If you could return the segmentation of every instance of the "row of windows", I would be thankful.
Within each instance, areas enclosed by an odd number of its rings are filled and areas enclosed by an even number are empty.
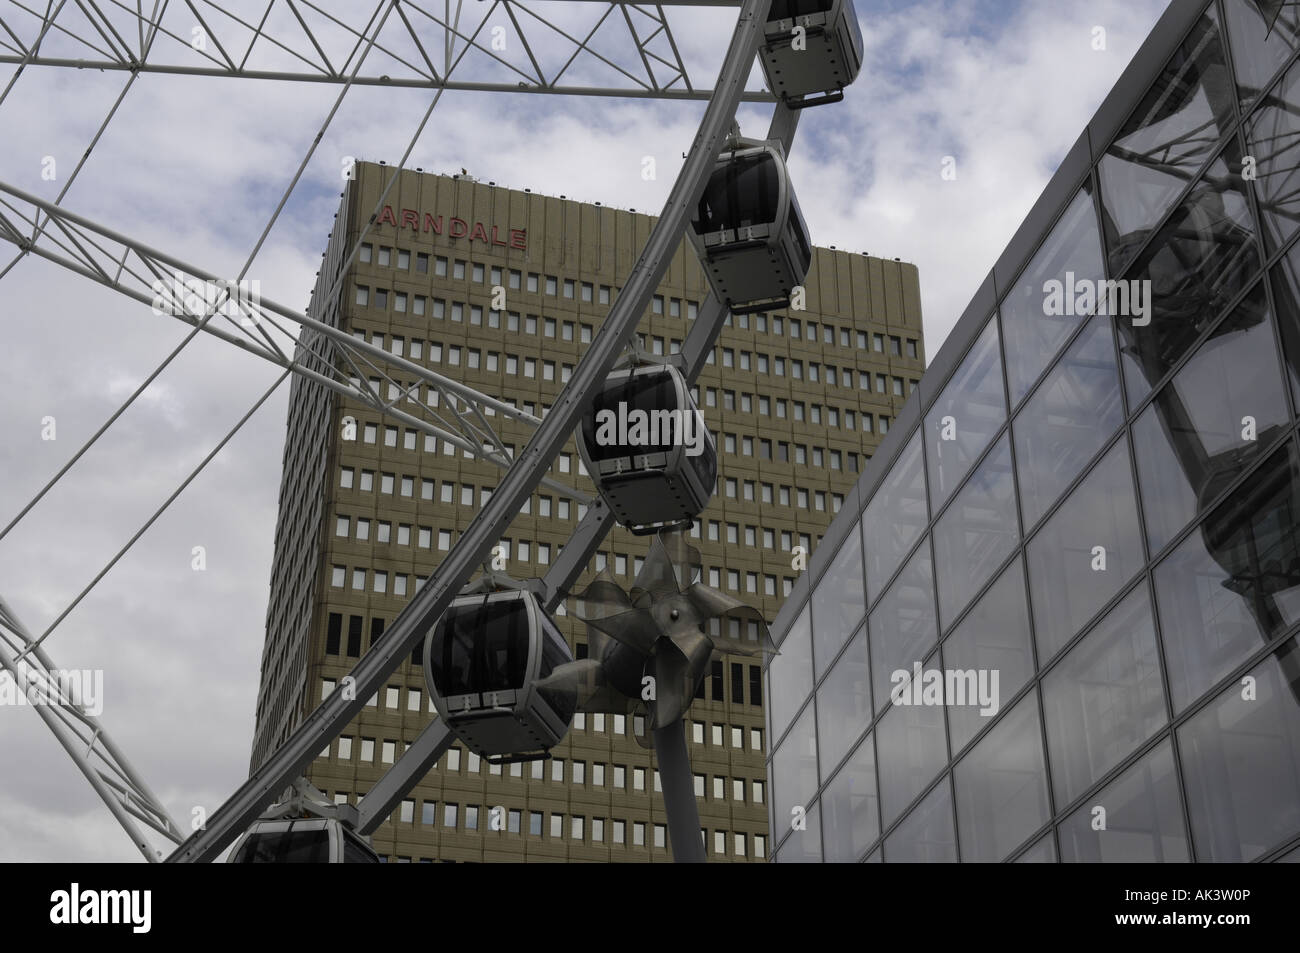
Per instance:
[[[608,305],[619,288],[553,276],[507,269],[433,255],[434,275],[492,286]],[[843,327],[808,320],[759,314],[735,316],[735,324],[741,329],[783,336],[814,342],[846,348],[856,345],[857,350],[872,350],[915,360],[919,360],[919,341],[915,338],[865,332]],[[380,246],[377,250],[368,243],[361,246],[360,261],[409,272],[413,260],[416,274],[428,274],[430,255]],[[652,314],[694,320],[698,313],[698,302],[654,294],[651,304]],[[728,315],[724,324],[733,326],[733,317]],[[357,303],[363,305],[369,303],[358,298]]]
[[[662,792],[661,778],[657,769],[599,762],[569,761],[566,779],[566,761],[562,759],[530,762],[530,780],[586,786],[589,778],[592,787],[645,792],[649,780],[655,792]],[[711,786],[706,775],[696,773],[693,777],[695,795],[702,800],[710,790],[714,801],[728,800],[760,806],[765,803],[765,780],[713,776]],[[392,765],[397,757],[399,741],[345,735],[339,737],[334,746],[334,759],[352,764],[354,752],[362,764]],[[484,759],[468,750],[463,759],[461,749],[453,747],[445,755],[441,765],[442,771],[459,773],[464,759],[467,774],[480,774]],[[523,765],[517,762],[509,765],[510,778],[523,779]],[[488,762],[489,775],[503,776],[503,765]],[[320,757],[328,757],[331,750],[327,748]]]
[[[713,747],[743,750],[747,731],[751,751],[763,751],[763,728],[692,721],[691,743],[705,746],[706,735]],[[604,735],[607,725],[611,734],[622,736],[628,735],[628,717],[621,714],[592,713],[590,731]],[[405,711],[420,712],[423,703],[429,713],[436,713],[432,698],[419,688],[405,687],[407,693]],[[383,692],[383,708],[393,711],[402,711],[401,694],[404,686],[388,685]],[[453,746],[442,761],[445,770],[460,771],[461,748]],[[336,757],[341,760],[351,760],[352,737],[339,736]],[[564,759],[551,759],[551,780],[563,781]],[[587,731],[587,713],[579,712],[573,716],[571,731]],[[322,678],[321,700],[328,698],[338,685],[334,678]],[[468,752],[468,771],[479,773],[480,758],[472,752]],[[631,727],[634,735],[644,734],[643,716],[635,715]],[[533,761],[531,769],[533,779],[543,779],[543,761]],[[615,766],[614,787],[624,787],[622,766]],[[380,693],[376,692],[366,703],[366,707],[379,708]],[[373,761],[373,750],[365,748],[363,739],[361,761]],[[522,777],[522,765],[518,763],[511,765],[511,777]],[[501,775],[501,765],[490,765],[490,774]],[[733,679],[733,698],[739,703],[740,697]],[[634,775],[634,790],[645,789]],[[600,765],[600,780],[593,783],[603,784],[604,765]],[[582,784],[582,777],[576,774],[571,780]],[[660,789],[656,770],[654,791]],[[391,762],[392,754],[384,754],[384,762]],[[382,620],[375,620],[380,633],[383,627]],[[331,613],[331,623],[335,617],[342,618],[338,613]],[[714,693],[715,700],[722,700],[720,693]],[[733,670],[741,668],[740,664],[732,663]],[[321,756],[330,757],[328,748]],[[719,661],[714,663],[716,669],[723,664]],[[360,618],[353,616],[357,622],[360,629]],[[585,648],[585,643],[579,643],[579,649]],[[384,742],[395,746],[398,742]],[[579,657],[586,654],[579,650]]]
[[[361,567],[352,567],[350,580],[347,566],[335,564],[331,566],[330,587],[361,592],[369,591],[384,596],[391,590],[392,595],[402,597],[417,591],[428,578],[405,573],[393,573]],[[721,590],[725,578],[725,589],[759,595],[761,582],[762,595],[776,596],[777,580],[776,575],[745,571],[742,581],[741,571],[709,566],[707,572],[708,585]],[[620,554],[614,554],[613,569],[615,575],[627,575],[627,557]],[[439,549],[448,550],[451,545],[451,531],[438,530]],[[781,597],[788,596],[793,588],[794,578],[784,576],[780,578]],[[550,560],[550,544],[538,544],[538,564],[545,565],[543,558]],[[611,566],[605,553],[596,553],[596,572]],[[522,561],[528,561],[528,543],[521,541],[518,558]]]
[[[497,265],[487,268],[482,264],[432,255],[435,276],[464,280],[504,287],[503,278],[507,279],[510,290],[526,290],[530,293],[564,297],[590,303],[609,304],[616,289],[610,286],[572,280],[530,272],[526,275],[517,269],[503,269]],[[360,249],[360,262],[409,272],[414,261],[416,274],[428,274],[431,256],[424,253],[412,253],[406,250],[363,243]],[[673,299],[675,311],[680,314],[681,303],[680,299]],[[688,302],[692,312],[697,306],[695,302]]]
[[[720,488],[725,498],[826,512],[829,503],[831,512],[839,512],[844,496],[839,493],[805,489],[759,481],[722,477]],[[433,501],[438,488],[436,480],[407,475],[379,471],[379,493],[414,499],[417,478],[420,482],[420,500]],[[376,471],[361,468],[359,478],[355,468],[343,466],[340,472],[340,488],[374,493]],[[442,503],[475,506],[476,487],[462,483],[458,494],[452,481],[443,481],[438,499]],[[564,498],[554,501],[545,496],[539,498],[539,515],[547,518],[553,511],[558,519],[569,519],[574,509],[572,502]],[[795,461],[804,464],[810,459],[819,467],[827,457],[816,447],[811,457],[796,448]],[[559,473],[572,473],[572,454],[564,453],[557,460]],[[477,488],[478,507],[485,506],[494,491],[486,486]],[[586,506],[579,503],[576,507],[578,520],[585,516]],[[530,515],[531,497],[521,509],[521,515]],[[699,539],[698,522],[691,535]],[[449,548],[440,544],[439,549]]]
[[[774,413],[776,419],[792,418],[796,422],[808,422],[833,428],[841,428],[851,432],[856,431],[860,418],[862,432],[867,433],[877,432],[876,420],[879,420],[879,432],[883,435],[888,433],[890,418],[886,415],[875,416],[871,413],[816,404],[806,405],[802,402],[740,392],[737,402],[737,393],[732,390],[724,389],[720,391],[722,408],[727,411],[739,411],[743,413],[757,413],[762,419],[771,419]],[[719,390],[708,386],[704,391],[704,407],[715,407],[719,405]],[[699,387],[695,387],[692,394],[699,403]]]
[[[853,388],[855,369],[785,357],[721,347],[709,353],[705,363],[712,365],[718,360],[716,352],[721,351],[721,367],[784,377],[788,374],[792,379],[820,383],[828,387]],[[370,344],[386,349],[395,356],[436,363],[461,366],[463,349],[466,368],[496,372],[502,369],[501,354],[488,350],[485,361],[480,349],[451,345],[444,348],[443,342],[370,332]],[[509,311],[505,313],[507,331],[536,334],[540,325],[544,337],[556,338],[572,342],[576,328],[583,344],[592,340],[593,326]],[[917,387],[918,380],[904,377],[875,373],[874,392],[882,395],[907,396]],[[397,291],[393,298],[394,312],[426,315],[426,298]],[[674,338],[666,342],[663,337],[641,335],[643,345],[654,355],[674,354],[680,352],[682,340]],[[429,298],[432,317],[442,320],[447,314],[448,302]],[[465,304],[450,301],[450,320],[457,323],[464,322]],[[873,391],[872,372],[857,370],[858,389]],[[482,326],[484,309],[478,305],[469,305],[469,325]],[[525,378],[536,378],[538,360],[524,356],[522,363]],[[556,361],[542,361],[542,380],[556,380]],[[504,363],[505,372],[512,375],[518,373],[520,358],[507,354]],[[387,307],[389,291],[375,288],[376,307]],[[488,328],[501,328],[501,314],[489,309]],[[356,304],[363,305],[369,301],[370,289],[358,286]],[[562,364],[559,380],[567,382],[574,365]],[[355,329],[352,335],[365,341],[366,330]]]
[[[550,812],[527,811],[528,836],[571,840],[590,844],[643,847],[650,847],[667,850],[667,829],[663,824],[632,821],[630,842],[628,838],[629,821]],[[468,832],[495,831],[511,834],[523,834],[524,812],[519,809],[498,809],[447,802],[426,801],[420,802],[420,826]],[[766,835],[716,830],[712,833],[714,854],[725,854],[730,844],[735,857],[762,859],[766,856]],[[415,825],[416,803],[412,798],[402,801],[395,813],[396,823]],[[335,794],[335,803],[347,803],[348,794],[341,792]],[[702,843],[708,844],[707,830],[701,829]],[[651,843],[646,842],[647,827],[650,827]],[[410,858],[399,857],[397,862],[410,862]]]
[[[761,418],[791,419],[831,427],[856,432],[860,420],[862,432],[888,434],[890,416],[818,404],[807,405],[803,402],[742,393],[724,388],[720,393],[723,410],[758,414]],[[394,337],[388,339],[389,349],[398,357],[406,351],[412,359],[422,360],[427,352],[429,362],[460,366],[496,372],[504,368],[506,375],[517,376],[521,369],[525,378],[536,379],[538,372],[538,359],[506,354],[502,363],[502,353],[455,345],[445,348],[440,341]],[[404,385],[388,381],[388,400],[398,400],[405,394],[409,402],[416,403],[420,392],[419,384]],[[542,381],[556,381],[557,362],[543,359],[540,363]],[[703,393],[705,407],[719,407],[719,389],[706,387]],[[558,366],[559,382],[567,383],[575,366],[562,361]],[[883,395],[890,391],[889,377],[877,373],[875,391]],[[428,406],[437,408],[441,397],[436,390],[426,389]],[[903,378],[892,377],[892,394],[903,397]],[[859,372],[862,389],[871,389],[871,373]],[[383,334],[371,333],[371,343],[383,348],[385,339]],[[381,378],[373,376],[370,381],[374,393],[382,393]],[[406,449],[415,449],[412,436],[408,436]],[[698,403],[700,390],[697,385],[691,389]],[[851,371],[845,369],[847,385],[851,387]],[[360,377],[351,381],[356,388],[361,388]],[[355,331],[355,336],[364,339],[365,331]],[[911,379],[908,394],[918,382]],[[526,405],[525,413],[535,412]]]
[[[859,456],[856,452],[773,440],[766,438],[725,432],[721,434],[722,452],[757,457],[764,460],[822,467],[828,463],[832,471],[858,472]],[[383,429],[383,446],[417,453],[421,444],[420,431],[386,424]],[[362,422],[358,431],[354,420],[352,426],[344,428],[343,439],[353,443],[359,432],[362,444],[379,445],[379,424]],[[425,433],[422,444],[424,453],[437,453],[439,441],[435,435]],[[564,452],[558,459],[559,471],[565,473],[572,471],[572,455]],[[442,444],[443,455],[454,457],[458,447],[444,440]],[[864,428],[872,427],[872,414],[862,414]],[[882,415],[879,419],[883,434],[888,431],[888,418]],[[588,475],[580,457],[576,463],[579,474]],[[515,448],[512,443],[505,443],[506,452],[513,455]],[[444,486],[443,503],[453,503]],[[432,494],[431,481],[426,480],[425,492]],[[853,411],[846,411],[846,419],[853,420]],[[473,458],[469,451],[461,450],[465,458]],[[472,500],[462,500],[462,505],[472,505]],[[864,453],[861,458],[863,463],[871,457]],[[832,409],[834,420],[838,421],[838,414]]]
[[[722,368],[756,372],[760,375],[787,376],[787,366],[791,379],[798,380],[807,380],[832,388],[838,385],[848,389],[853,387],[855,369],[804,361],[779,355],[773,356],[725,347],[719,347],[710,352],[705,363],[712,366],[716,361],[715,354],[720,351]],[[905,395],[904,378],[877,373],[875,377],[875,393],[908,396],[920,382],[916,379],[909,379]],[[867,371],[857,371],[859,390],[872,391],[872,374]]]

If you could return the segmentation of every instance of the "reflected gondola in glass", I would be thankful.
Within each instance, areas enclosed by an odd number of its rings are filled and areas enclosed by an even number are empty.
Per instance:
[[[446,724],[469,749],[495,762],[540,758],[564,736],[574,712],[574,704],[562,694],[537,688],[536,683],[562,664],[573,661],[568,645],[533,593],[520,590],[457,597],[425,640],[424,655],[426,679],[433,703]]]
[[[660,527],[687,524],[707,506],[715,488],[717,473],[717,449],[680,371],[669,365],[652,365],[613,372],[595,397],[583,421],[578,445],[585,467],[619,523],[640,535],[656,532]]]
[[[863,61],[863,40],[852,0],[772,0],[759,56],[770,90],[795,109],[843,100],[843,90],[856,79]]]
[[[810,267],[812,254],[807,227],[795,196],[780,143],[737,139],[719,156],[699,202],[688,236],[697,250],[714,294],[735,314],[758,312],[788,306],[793,289],[802,283]]]

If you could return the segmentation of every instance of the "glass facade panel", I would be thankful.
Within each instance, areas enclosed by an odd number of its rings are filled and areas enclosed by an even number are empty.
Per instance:
[[[952,863],[958,861],[954,834],[951,795],[946,777],[909,815],[886,839],[884,845],[885,861],[891,863]]]
[[[1005,435],[998,445],[991,451],[936,524],[933,535],[941,626],[946,627],[1015,549],[1019,541],[1019,536],[1009,437]]]
[[[811,632],[808,609],[805,608],[779,648],[779,653],[771,657],[771,662],[768,668],[768,705],[769,727],[772,739],[779,739],[795,714],[811,692],[813,687]]]
[[[999,699],[1012,697],[1034,673],[1033,653],[1023,570],[1021,560],[1017,558],[944,641],[942,647],[943,668],[953,671],[997,673],[997,695]],[[951,744],[954,754],[960,751],[1000,708],[984,714],[985,706],[968,699],[969,703],[959,705],[950,699],[946,707]]]
[[[1169,677],[1175,712],[1184,708],[1269,640],[1300,620],[1300,465],[1293,442],[1280,449],[1256,471],[1157,567],[1154,574],[1157,601],[1169,664]]]
[[[810,807],[798,826],[791,830],[788,837],[780,846],[779,853],[774,859],[782,863],[817,863],[822,862],[820,809],[819,805],[815,804]],[[781,831],[775,840],[785,832]]]
[[[1300,650],[1294,638],[1250,672],[1252,685],[1232,684],[1214,702],[1179,729],[1178,736],[1196,856],[1198,861],[1230,862],[1251,861],[1300,832]]]
[[[1052,833],[1050,832],[1041,838],[1031,847],[1016,858],[1015,863],[1054,863],[1058,860],[1055,842]]]
[[[955,766],[953,776],[962,859],[966,862],[995,862],[1004,859],[1047,821],[1051,815],[1044,761],[1037,695],[1031,691]]]
[[[862,621],[866,609],[860,534],[851,533],[819,581],[812,597],[815,676],[821,678],[846,639]]]
[[[1086,305],[1081,312],[1075,305],[1080,299],[1070,291],[1105,278],[1104,267],[1093,198],[1089,187],[1077,195],[1016,284],[1008,293],[1001,306],[1003,348],[1005,355],[1008,387],[1013,407],[1024,396],[1074,329],[1093,309]]]
[[[774,831],[775,840],[784,835],[782,828],[796,823],[806,812],[818,789],[817,757],[813,706],[809,706],[797,720],[789,735],[783,740],[773,755],[772,797],[777,827]]]
[[[1141,400],[1245,286],[1260,266],[1253,225],[1241,173],[1241,152],[1232,140],[1135,262],[1122,284],[1130,287],[1129,316],[1120,315],[1115,318],[1120,340],[1126,390],[1132,405]]]
[[[790,831],[789,796],[812,801],[815,830],[788,853],[844,861],[1146,862],[1300,860],[1300,442],[1295,415],[1300,396],[1300,5],[1267,0],[1192,0],[1174,5],[1083,139],[1099,160],[1086,172],[1077,148],[993,273],[997,324],[975,323],[950,343],[919,389],[938,398],[891,462],[876,454],[856,495],[865,505],[859,529],[867,594],[866,657],[856,601],[839,620],[829,603],[838,583],[812,592],[812,614],[793,605],[776,628],[799,630],[790,658],[785,720],[807,701],[815,656],[821,683],[794,736],[802,767],[789,751],[770,763],[774,789],[794,770],[786,803],[771,806],[774,844]],[[861,344],[888,355],[885,332],[861,332]],[[891,393],[889,372],[873,373],[867,396]],[[849,631],[841,663],[833,655]]]
[[[819,690],[820,701],[817,706],[818,746],[823,773],[829,774],[841,760],[872,718],[871,691],[866,631],[864,626],[853,637],[848,647],[839,658]]]
[[[1257,177],[1253,185],[1261,217],[1260,230],[1269,252],[1278,250],[1295,230],[1300,209],[1300,165],[1297,161],[1297,151],[1300,147],[1300,66],[1292,66],[1277,87],[1264,101],[1245,126],[1248,155],[1255,157]]]
[[[873,738],[869,735],[860,743],[844,766],[828,785],[819,803],[824,812],[828,829],[836,832],[834,837],[826,838],[826,861],[831,862],[856,862],[880,835],[879,806],[876,785],[876,768]]]
[[[1027,555],[1032,607],[1040,666],[1054,656],[1145,562],[1126,441],[1120,439],[1029,542]]]
[[[1112,782],[1090,797],[1059,826],[1062,861],[1092,863],[1187,862],[1190,857],[1177,783],[1171,744],[1166,739]]]
[[[864,511],[862,523],[862,536],[867,568],[867,579],[869,602],[877,597],[924,529],[929,520],[922,455],[921,435],[919,431],[909,442]]]
[[[899,670],[910,670],[914,662],[921,661],[930,651],[937,639],[931,560],[928,541],[924,541],[871,614],[868,625],[873,663],[873,684],[876,710],[882,708],[889,702],[893,673]]]
[[[1295,404],[1300,407],[1300,245],[1296,245],[1271,271],[1271,283],[1283,344],[1286,372],[1290,381]]]
[[[1098,165],[1111,274],[1119,273],[1133,259],[1138,247],[1176,200],[1200,167],[1208,160],[1234,120],[1234,86],[1228,72],[1217,24],[1208,16],[1201,19],[1149,91]]]
[[[925,450],[932,506],[936,511],[965,477],[1006,418],[1006,405],[1003,385],[997,321],[990,319],[953,377],[926,416],[925,429],[927,446]]]
[[[1043,678],[1043,697],[1052,779],[1057,805],[1065,806],[1150,737],[1167,721],[1155,633],[1147,587],[1141,583]]]
[[[1241,103],[1243,108],[1258,95],[1300,44],[1300,10],[1293,5],[1275,0],[1224,0],[1223,5],[1226,16],[1226,26]]]
[[[1199,513],[1200,507],[1258,459],[1275,442],[1290,419],[1279,367],[1273,328],[1261,283],[1208,338],[1177,375],[1166,385],[1134,425],[1134,443],[1148,539],[1153,552],[1160,549]]]
[[[1112,332],[1107,317],[1095,317],[1017,415],[1013,425],[1022,513],[1026,527],[1034,526],[1076,476],[1119,427],[1124,417]]]
[[[908,805],[945,766],[947,755],[942,707],[922,705],[897,705],[891,707],[879,722],[876,732],[878,766],[883,824],[890,825]]]

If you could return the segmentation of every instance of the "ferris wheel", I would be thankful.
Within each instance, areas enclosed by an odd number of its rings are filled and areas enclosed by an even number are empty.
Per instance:
[[[556,483],[546,472],[576,428],[591,438],[594,413],[621,400],[676,412],[684,429],[700,418],[689,393],[728,312],[782,307],[810,268],[811,244],[787,168],[800,109],[838,101],[860,71],[863,43],[851,0],[665,0],[652,4],[590,0],[384,0],[335,8],[318,0],[11,1],[0,7],[0,66],[14,70],[0,90],[0,106],[22,91],[24,75],[37,70],[95,71],[121,88],[53,201],[0,180],[0,241],[13,246],[12,258],[0,259],[0,279],[36,257],[158,311],[158,281],[211,289],[199,307],[174,301],[160,313],[188,325],[185,338],[24,505],[5,515],[0,542],[27,516],[197,336],[213,337],[274,365],[283,372],[251,408],[78,595],[39,633],[29,629],[0,594],[0,666],[18,690],[58,702],[34,708],[147,861],[212,861],[259,822],[311,834],[339,859],[382,822],[457,736],[489,757],[527,757],[563,736],[575,709],[591,701],[574,686],[591,677],[617,686],[624,668],[643,673],[656,653],[613,630],[606,656],[578,666],[549,620],[615,522],[642,533],[662,533],[689,523],[709,501],[716,478],[716,452],[706,431],[698,455],[661,444],[605,446],[580,440],[596,494],[556,486],[591,505],[548,573],[515,589],[471,580],[536,487]],[[433,574],[351,672],[355,691],[331,693],[197,831],[182,829],[54,662],[46,640],[276,390],[294,374],[502,468],[500,485]],[[304,173],[349,91],[365,87],[423,91],[429,101],[369,220],[377,215],[446,91],[578,97],[618,97],[708,103],[667,201],[605,321],[544,420],[357,338],[322,317],[367,234],[365,225],[306,314],[241,289],[286,206],[304,189]],[[338,92],[239,273],[232,278],[151,246],[78,212],[68,193],[123,103],[149,73],[196,80],[317,84]],[[439,714],[366,797],[359,810],[338,811],[313,799],[299,777],[407,657],[422,645]],[[632,343],[637,325],[684,234],[692,241],[712,289],[677,356],[647,362]],[[663,703],[650,713],[675,860],[704,860],[680,708]],[[688,8],[732,8],[737,17],[712,89],[694,83],[673,24]],[[665,638],[703,630],[706,619],[744,608],[712,601],[709,614],[691,615],[706,599],[685,584],[663,592]],[[390,386],[397,371],[440,398],[406,410],[352,374],[361,366],[377,368]],[[733,121],[741,102],[774,105],[770,129],[762,139],[743,139]],[[533,430],[526,448],[513,454],[487,420],[498,413]],[[264,812],[289,790],[294,812],[316,813],[343,831]],[[700,648],[694,641],[665,679],[691,678]],[[757,57],[767,87],[746,89]],[[631,344],[631,367],[615,370]],[[660,543],[667,564],[674,544]]]

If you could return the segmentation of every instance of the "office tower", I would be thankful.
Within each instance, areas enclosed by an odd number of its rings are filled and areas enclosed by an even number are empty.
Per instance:
[[[1300,246],[1296,246],[1300,13],[1277,5],[1219,0],[1172,4],[1061,166],[928,369],[784,606],[773,632],[782,650],[768,668],[773,842],[777,861],[1240,861],[1296,859],[1300,833],[1300,450],[1296,427],[1300,380]]]
[[[546,413],[596,333],[650,232],[651,216],[449,176],[360,163],[345,193],[317,286],[317,297],[343,272],[342,292],[313,305],[324,321],[537,416]],[[698,403],[718,442],[718,493],[693,530],[707,582],[751,603],[772,620],[796,577],[797,547],[812,550],[924,367],[917,276],[913,265],[817,248],[804,310],[737,316],[728,321],[697,384]],[[258,765],[349,671],[435,568],[499,482],[502,470],[368,407],[294,378],[253,763]],[[457,743],[374,835],[376,850],[393,860],[668,860],[667,836],[652,754],[635,741],[624,715],[580,715],[549,761],[490,766]],[[761,660],[729,657],[713,664],[690,715],[688,743],[710,859],[761,860],[768,854]],[[427,723],[432,713],[418,656],[410,660],[307,772],[329,797],[356,802]],[[584,512],[580,503],[542,485],[501,542],[506,572],[516,580],[544,574]],[[651,356],[678,350],[708,291],[696,255],[683,240],[639,329]],[[603,567],[629,588],[649,542],[616,528],[577,585],[579,591]],[[595,492],[571,443],[549,476],[588,494]],[[498,416],[489,421],[513,451],[524,448],[531,429]],[[586,648],[586,627],[564,614],[557,619],[579,658]],[[382,396],[417,417],[421,410],[395,387]],[[351,265],[345,259],[374,211],[375,219]],[[399,179],[380,202],[391,175]]]

